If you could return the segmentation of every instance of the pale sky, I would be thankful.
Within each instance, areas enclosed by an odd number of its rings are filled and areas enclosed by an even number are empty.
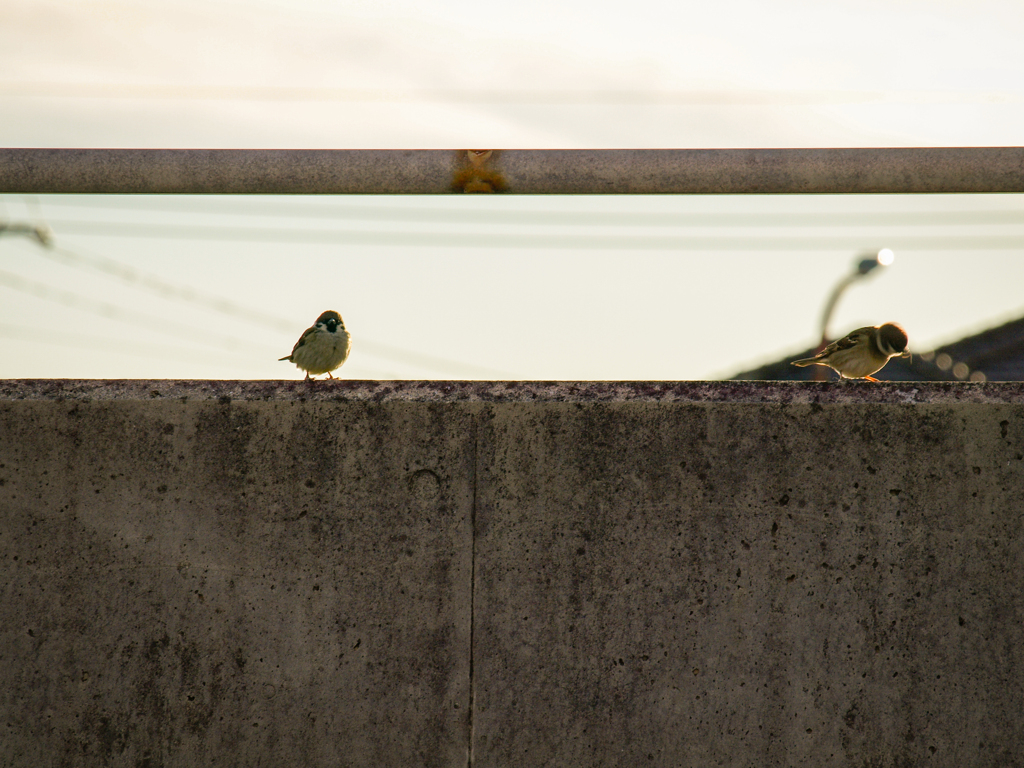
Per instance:
[[[890,246],[895,264],[850,289],[835,314],[834,333],[895,319],[906,326],[918,351],[1024,314],[1024,195],[709,197],[374,197],[234,198],[0,195],[0,222],[49,225],[55,247],[46,251],[26,237],[0,233],[0,378],[302,378],[295,367],[276,361],[323,309],[337,309],[353,334],[353,353],[340,375],[355,378],[685,379],[722,377],[815,343],[822,303],[862,251]],[[604,6],[523,1],[514,4],[233,0],[170,2],[64,2],[5,0],[0,6],[0,147],[490,148],[1020,146],[1024,115],[1024,4],[1018,2],[644,2]],[[424,232],[423,245],[396,245],[391,232]],[[601,243],[603,234],[636,238],[632,249]],[[543,235],[579,237],[571,246],[544,247]],[[219,298],[231,302],[233,315],[204,308]]]

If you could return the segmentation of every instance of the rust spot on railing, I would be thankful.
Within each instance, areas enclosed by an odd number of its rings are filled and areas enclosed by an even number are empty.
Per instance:
[[[499,171],[491,166],[492,161],[496,162],[500,153],[494,150],[468,150],[459,152],[459,167],[452,181],[452,189],[468,193],[489,193],[506,191],[508,185]]]

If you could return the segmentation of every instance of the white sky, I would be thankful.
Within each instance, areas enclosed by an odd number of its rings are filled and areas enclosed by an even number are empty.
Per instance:
[[[833,331],[895,319],[905,324],[918,351],[1024,314],[1024,196],[672,197],[194,198],[0,195],[0,222],[48,222],[65,258],[99,257],[247,308],[248,320],[162,299],[131,284],[50,259],[29,239],[0,234],[0,377],[195,378],[299,378],[297,369],[276,361],[323,309],[338,309],[354,336],[353,354],[341,374],[353,378],[685,379],[721,376],[814,344],[822,303],[862,250],[888,245],[897,252],[894,266],[850,289],[836,313]],[[610,10],[599,4],[336,1],[68,2],[5,0],[0,6],[0,147],[524,148],[892,146],[1020,145],[1024,117],[1024,2],[633,2]],[[529,233],[580,236],[578,248],[511,247],[501,240]],[[396,245],[387,238],[395,230],[452,235],[447,247]],[[599,247],[602,233],[636,237],[637,249]],[[88,311],[86,300],[114,305],[124,314],[112,319]],[[548,225],[538,216],[553,212],[591,216]],[[237,237],[238,229],[281,229],[272,238]],[[124,224],[154,224],[146,237],[127,237]],[[671,217],[656,226],[641,217],[651,212]],[[728,220],[717,228],[699,220],[716,214]],[[314,230],[330,230],[324,243],[308,242]]]

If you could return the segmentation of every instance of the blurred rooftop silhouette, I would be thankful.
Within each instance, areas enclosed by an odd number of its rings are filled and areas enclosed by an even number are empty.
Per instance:
[[[882,381],[1024,381],[1024,316],[999,326],[939,347],[931,351],[920,352],[913,350],[913,333],[911,330],[911,358],[894,358],[874,376]],[[776,361],[730,376],[729,380],[771,380],[790,381],[813,380],[816,366],[801,368],[792,365],[792,361],[815,355],[815,348],[811,347]],[[835,378],[835,374],[829,373],[830,380]]]

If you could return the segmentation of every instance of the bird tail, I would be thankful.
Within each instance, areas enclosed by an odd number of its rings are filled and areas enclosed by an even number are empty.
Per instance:
[[[809,358],[793,361],[792,364],[800,367],[804,367],[821,362],[816,358]]]

